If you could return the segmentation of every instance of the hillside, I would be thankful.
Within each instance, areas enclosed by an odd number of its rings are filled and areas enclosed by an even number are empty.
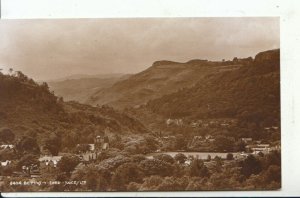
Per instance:
[[[233,61],[213,62],[205,60],[192,60],[185,63],[181,63],[169,61],[158,61],[153,63],[153,65],[144,71],[137,74],[133,75],[127,79],[118,82],[110,87],[97,92],[90,97],[86,102],[92,105],[97,105],[107,104],[114,107],[114,108],[123,109],[127,107],[137,107],[146,103],[152,99],[158,98],[166,94],[172,93],[186,87],[191,87],[205,76],[209,74],[223,72],[229,70],[234,70],[252,61],[247,59],[238,61]]]
[[[66,79],[63,79],[54,81],[50,81],[48,82],[50,90],[54,91],[55,95],[60,96],[58,97],[63,97],[65,101],[77,101],[82,103],[86,101],[87,100],[89,96],[100,90],[111,86],[118,81],[126,79],[129,75],[116,74],[114,75],[99,75],[91,76],[81,75],[71,76]]]
[[[103,106],[98,108],[80,104],[75,102],[64,102],[49,91],[49,86],[44,82],[41,86],[20,72],[10,75],[5,75],[0,72],[0,127],[6,127],[10,129],[15,133],[17,137],[28,134],[35,137],[40,141],[46,137],[53,133],[60,134],[67,142],[69,137],[76,138],[82,142],[91,142],[97,133],[101,134],[107,127],[110,132],[117,134],[136,133],[142,133],[146,131],[143,125],[138,121],[122,113],[116,111],[111,108]]]
[[[255,57],[254,62],[247,66],[235,70],[216,73],[212,75],[207,75],[191,88],[185,88],[177,92],[165,95],[163,97],[149,101],[146,107],[157,114],[162,115],[166,118],[171,117],[175,118],[184,117],[192,119],[223,118],[234,118],[251,123],[267,126],[280,124],[280,52],[279,49],[258,53]]]

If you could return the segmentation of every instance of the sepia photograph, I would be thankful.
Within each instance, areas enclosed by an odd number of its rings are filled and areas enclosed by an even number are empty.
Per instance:
[[[144,18],[29,19],[0,19],[0,192],[120,192],[213,191],[279,191],[282,186],[281,153],[280,54],[280,17],[190,17]]]

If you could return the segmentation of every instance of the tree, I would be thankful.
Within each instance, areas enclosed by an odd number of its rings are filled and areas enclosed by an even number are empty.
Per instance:
[[[111,147],[117,148],[120,149],[124,149],[124,144],[122,143],[122,139],[120,135],[118,134],[114,134],[112,138],[111,139],[110,143]]]
[[[146,136],[145,139],[146,145],[148,149],[148,152],[152,152],[157,150],[157,142],[153,136]]]
[[[16,71],[16,77],[18,77],[21,81],[25,82],[28,81],[28,77],[20,71]]]
[[[246,143],[245,145],[244,141],[239,140],[238,142],[237,140],[236,146],[236,150],[239,151],[246,151]]]
[[[224,151],[232,151],[236,148],[234,148],[234,143],[233,139],[227,137],[222,135],[220,135],[215,138],[215,142],[214,142],[216,149],[223,152]]]
[[[39,166],[38,156],[31,154],[27,154],[25,155],[18,161],[17,166],[19,168],[23,167],[21,166],[26,166],[28,167],[32,165],[36,165]]]
[[[199,178],[192,178],[189,182],[185,190],[192,191],[207,190],[208,190],[206,186],[207,186],[207,178],[201,178],[197,177]]]
[[[39,154],[40,152],[39,146],[36,140],[36,138],[31,137],[27,136],[23,136],[18,142],[16,145],[16,148],[19,153],[26,153]]]
[[[57,165],[61,172],[64,172],[68,174],[74,170],[77,165],[78,165],[80,161],[78,157],[74,155],[66,155],[68,156],[63,156],[59,162],[58,161],[58,165]]]
[[[207,159],[208,162],[211,161],[211,155],[209,155],[208,154]]]
[[[31,128],[29,129],[25,132],[26,137],[27,136],[32,137],[36,137],[37,135],[37,131]]]
[[[112,179],[112,184],[115,189],[120,191],[121,190],[126,190],[126,185],[130,183],[131,182],[141,182],[143,178],[143,173],[139,166],[137,164],[133,163],[126,163],[124,164],[123,164],[117,168],[114,175]]]
[[[175,155],[174,159],[181,164],[186,163],[184,162],[188,159],[187,158],[184,154],[180,153],[179,153]]]
[[[11,160],[15,159],[16,158],[15,151],[11,149],[2,149],[4,150],[0,150],[0,161]]]
[[[265,172],[264,174],[264,178],[266,183],[271,183],[273,181],[279,183],[281,182],[281,168],[279,166],[275,165],[271,165]]]
[[[232,153],[228,153],[226,157],[227,160],[233,160],[234,158]]]
[[[41,86],[41,88],[47,91],[49,91],[49,87],[47,83],[45,82],[43,82]]]
[[[190,176],[203,177],[207,177],[209,176],[209,172],[207,168],[204,164],[204,162],[200,159],[194,159],[191,164],[190,169]]]
[[[92,147],[88,144],[79,144],[78,146],[77,144],[76,151],[79,153],[84,153],[90,150],[91,148]]]
[[[152,175],[169,176],[171,176],[173,173],[173,167],[171,164],[161,160],[155,159],[145,159],[147,160],[143,160],[140,164],[141,168],[144,170],[145,175],[151,176]]]
[[[159,155],[155,155],[154,158],[155,159],[156,159],[167,162],[168,163],[173,164],[174,162],[174,158],[171,156],[167,154],[157,154]]]
[[[253,156],[254,155],[249,155],[245,160],[241,162],[241,172],[244,176],[248,177],[252,174],[257,174],[261,172],[262,168],[260,161]]]
[[[180,134],[176,136],[175,143],[175,149],[178,150],[182,150],[186,148],[187,146],[187,142],[185,137],[181,134]]]
[[[133,192],[134,191],[139,191],[139,190],[141,186],[141,184],[134,182],[130,182],[127,187],[127,191]]]
[[[55,134],[51,134],[50,137],[47,138],[44,143],[44,148],[48,150],[49,150],[50,153],[55,156],[58,155],[59,152],[61,148],[61,138],[59,137]]]
[[[13,70],[12,68],[9,68],[9,73],[12,74]]]
[[[81,191],[107,191],[107,190],[109,186],[109,182],[111,177],[110,173],[111,172],[104,169],[99,169],[96,165],[92,164],[90,164],[86,166],[81,166],[79,167],[72,173],[71,180],[80,181],[86,181],[86,184],[76,188],[76,190]]]
[[[145,178],[144,183],[140,186],[140,190],[143,191],[152,191],[157,190],[158,186],[163,182],[163,177],[156,175],[155,175]]]
[[[80,138],[78,134],[76,132],[72,131],[73,132],[69,132],[65,134],[62,138],[62,145],[63,145],[69,149],[71,149],[75,147],[77,143],[78,145]]]
[[[136,154],[136,155],[131,156],[131,161],[136,163],[140,163],[142,161],[146,159],[145,155],[140,154]]]
[[[221,172],[222,170],[223,162],[221,158],[222,157],[216,156],[215,155],[214,161],[216,162],[214,167],[214,171],[217,172]]]
[[[265,155],[264,159],[262,161],[263,168],[266,169],[271,165],[276,165],[280,167],[281,165],[281,156],[280,152],[276,151],[273,151],[269,153],[270,154]]]
[[[8,128],[1,128],[0,131],[0,142],[9,143],[11,143],[15,138],[15,134]]]
[[[176,179],[176,178],[172,176],[173,177],[165,177],[163,181],[159,184],[158,189],[160,191],[174,191],[185,190],[185,189],[188,184],[188,182],[181,182],[182,178],[178,179]]]

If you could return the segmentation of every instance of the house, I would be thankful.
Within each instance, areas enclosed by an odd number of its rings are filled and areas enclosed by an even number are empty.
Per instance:
[[[166,136],[162,137],[162,139],[167,141],[168,140],[175,140],[177,138],[174,136]]]
[[[281,145],[274,145],[276,146],[272,146],[270,149],[273,151],[280,151],[281,149]]]
[[[204,142],[206,140],[201,136],[194,136],[192,140],[189,144],[191,147],[191,145],[200,144]]]
[[[166,120],[166,123],[169,127],[169,125],[174,124],[178,126],[182,126],[183,124],[183,120],[181,119],[170,119],[170,118]]]
[[[171,125],[173,122],[173,120],[169,118],[169,119],[166,120],[166,124],[169,125]]]
[[[79,155],[80,160],[84,162],[86,162],[97,159],[98,155],[97,157],[97,153],[85,153],[87,154],[83,154]]]
[[[192,126],[194,128],[199,126],[199,123],[197,122],[192,122],[191,124],[191,128]]]
[[[107,150],[109,147],[109,143],[104,143],[102,146],[102,150]]]
[[[192,161],[190,160],[192,159],[187,159],[184,163],[185,166],[190,166]]]
[[[257,144],[258,147],[266,147],[264,148],[269,147],[270,147],[270,144]]]
[[[89,150],[87,151],[94,151],[95,149],[95,144],[77,144],[77,148],[80,148],[80,146],[88,145],[89,147],[88,148]]]
[[[245,143],[253,142],[251,141],[254,139],[251,138],[241,138],[241,140]]]
[[[0,148],[3,149],[13,149],[14,147],[14,145],[10,144],[6,144],[8,145],[0,145]]]
[[[231,125],[227,123],[223,123],[222,122],[221,127],[227,127]]]
[[[61,160],[62,156],[42,156],[44,157],[40,157],[39,160],[40,162],[45,163],[46,166],[51,166],[56,167],[59,161]]]
[[[95,142],[93,152],[96,148],[96,150],[107,150],[109,147],[109,140],[108,136],[97,136],[95,140]]]
[[[276,131],[280,128],[276,126],[272,126],[270,127],[266,127],[263,129],[268,130],[274,130]]]
[[[95,144],[89,144],[90,146],[90,151],[94,151],[95,149]]]
[[[261,152],[267,154],[265,153],[269,153],[271,149],[269,144],[256,144],[254,145],[247,145],[246,148],[248,151],[252,151],[253,154],[257,154]]]
[[[10,163],[11,165],[11,161],[9,160],[5,160],[7,161],[2,162],[4,161],[1,161],[1,166],[5,166],[4,167],[9,165]]]
[[[176,122],[177,126],[182,126],[183,124],[183,120],[181,119],[176,119]]]
[[[194,136],[194,140],[202,140],[204,138],[201,136]]]

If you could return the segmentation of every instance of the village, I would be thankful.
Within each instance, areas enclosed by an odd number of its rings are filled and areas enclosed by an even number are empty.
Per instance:
[[[30,164],[22,166],[22,171],[17,171],[13,172],[11,176],[16,177],[33,177],[31,178],[40,177],[41,174],[39,170],[43,168],[50,172],[54,169],[56,169],[59,162],[64,155],[68,155],[70,153],[61,153],[55,157],[48,152],[44,152],[44,154],[41,154],[39,158],[38,157],[39,164]],[[101,136],[99,135],[95,137],[94,143],[90,144],[77,144],[75,150],[75,154],[80,160],[79,166],[82,165],[87,165],[95,161],[101,153],[109,149],[109,140],[108,136]],[[4,144],[0,146],[0,151],[8,150],[9,151],[15,152],[15,145],[11,144]],[[1,167],[8,167],[15,162],[11,160],[1,160]]]
[[[218,148],[218,136],[208,134],[204,135],[194,135],[188,140],[181,141],[176,135],[165,135],[167,136],[161,135],[155,138],[159,145],[157,150],[152,153],[143,153],[149,158],[161,154],[166,154],[175,158],[175,155],[182,154],[186,157],[184,165],[189,166],[194,158],[206,160],[207,165],[211,164],[210,159],[214,158],[218,158],[221,160],[240,160],[245,158],[250,155],[263,155],[268,154],[273,151],[280,151],[281,147],[279,142],[268,142],[254,139],[250,137],[242,137],[238,139],[233,139],[234,143],[238,142],[243,146],[236,149],[238,150],[222,149]],[[95,162],[103,152],[110,150],[110,144],[109,137],[104,133],[108,131],[107,128],[102,136],[98,135],[94,137],[94,141],[87,144],[77,144],[73,154],[79,158],[80,160],[78,167],[85,166]],[[21,171],[14,171],[10,176],[17,177],[29,177],[33,178],[41,176],[41,169],[47,172],[52,172],[56,169],[59,162],[63,156],[69,154],[61,152],[56,157],[47,152],[43,152],[38,159],[39,164],[31,164],[23,165]],[[194,129],[200,128],[204,129],[213,128],[228,128],[237,124],[237,120],[233,119],[205,120],[195,120],[187,122],[182,119],[170,119],[170,118],[165,121],[166,127],[182,127],[186,125]],[[15,145],[11,144],[2,144],[0,147],[0,151],[6,150],[15,152]],[[11,160],[5,160],[1,159],[1,167],[8,167],[14,162]],[[273,126],[264,128],[265,131],[279,132],[279,127]],[[181,148],[176,147],[177,142],[181,142],[182,146]]]
[[[242,143],[243,148],[239,150],[218,150],[216,144],[218,140],[215,136],[207,134],[208,135],[194,135],[191,140],[184,143],[184,144],[181,150],[173,146],[178,142],[176,135],[170,135],[157,137],[156,140],[160,145],[154,153],[144,153],[148,158],[160,154],[168,154],[175,158],[176,155],[183,154],[186,158],[184,164],[188,167],[194,158],[206,160],[206,164],[209,166],[211,158],[220,158],[220,160],[240,160],[245,158],[250,155],[264,155],[274,151],[281,151],[280,142],[268,142],[254,139],[250,137],[242,137],[233,141]],[[102,136],[98,135],[94,137],[94,142],[87,144],[77,144],[74,153],[80,160],[78,167],[87,165],[95,162],[101,153],[110,149],[109,137],[104,133]],[[43,152],[38,159],[39,164],[29,164],[22,166],[22,171],[14,171],[11,176],[20,177],[40,177],[41,173],[40,168],[50,172],[57,168],[57,166],[62,157],[69,153],[60,153],[56,156],[51,155],[49,152]],[[193,128],[200,128],[217,127],[226,128],[236,124],[236,120],[232,119],[227,119],[225,120],[199,120],[188,122],[189,126]],[[185,124],[183,119],[166,119],[166,126],[181,127]],[[0,144],[0,150],[7,150],[14,151],[16,145],[10,144]],[[1,160],[1,167],[8,167],[14,162],[10,160]],[[274,125],[270,127],[265,127],[264,130],[269,131],[277,131],[280,129]]]

